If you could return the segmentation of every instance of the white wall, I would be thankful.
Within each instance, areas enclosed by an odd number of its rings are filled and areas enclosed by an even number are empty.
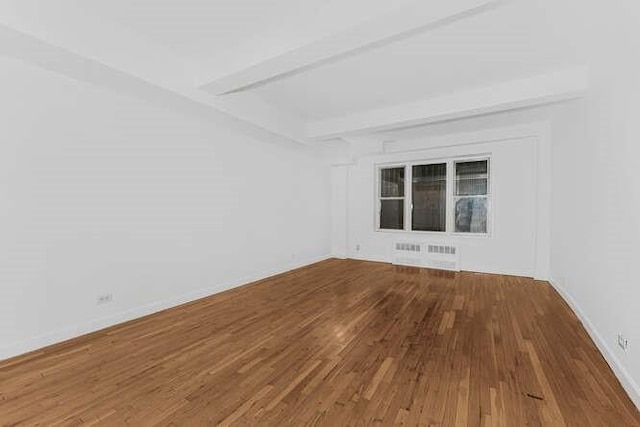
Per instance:
[[[0,359],[185,301],[207,295],[325,257],[330,251],[329,170],[306,150],[269,144],[152,106],[148,103],[6,59],[0,59],[0,114],[3,118],[0,134]],[[98,295],[113,293],[113,303],[97,306]]]
[[[445,138],[426,137],[422,139],[386,144],[386,153],[359,156],[349,171],[348,205],[343,209],[348,215],[348,255],[354,258],[390,262],[393,242],[401,239],[416,242],[444,242],[458,244],[460,248],[462,270],[530,276],[537,275],[536,264],[538,190],[537,178],[539,138],[526,131],[521,138],[508,138],[497,141],[489,136],[484,141],[482,135],[455,135]],[[491,154],[492,216],[491,232],[489,237],[466,236],[408,232],[376,231],[376,164],[416,161]],[[542,253],[548,258],[548,247]]]
[[[592,85],[588,98],[573,120],[557,124],[553,155],[553,173],[554,191],[552,239],[552,279],[581,316],[598,344],[632,398],[640,406],[640,291],[637,266],[640,255],[638,243],[640,239],[640,176],[637,163],[640,156],[640,60],[637,54],[640,49],[640,5],[637,1],[624,0],[617,2],[572,2],[580,10],[579,19],[588,30],[583,33],[584,44],[588,46]],[[626,353],[617,346],[617,333],[624,333],[631,343]]]
[[[331,199],[332,219],[331,252],[332,256],[339,258],[348,258],[348,204],[349,196],[348,192],[349,178],[349,167],[344,165],[331,167],[331,175],[332,181],[331,186],[332,201]]]

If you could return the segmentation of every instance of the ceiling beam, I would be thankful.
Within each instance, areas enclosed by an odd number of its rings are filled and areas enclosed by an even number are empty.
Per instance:
[[[275,132],[275,119],[269,122],[272,126],[261,126],[254,120],[242,117],[240,113],[231,114],[209,101],[211,97],[192,88],[188,90],[160,85],[132,74],[52,44],[4,25],[0,22],[0,55],[19,60],[74,79],[114,90],[146,101],[154,105],[169,108],[197,119],[204,119],[204,123],[236,130],[258,139],[288,146],[301,146],[305,141],[301,138],[297,138],[281,129]],[[303,133],[302,126],[298,133]],[[266,116],[265,121],[271,118]]]
[[[333,119],[321,120],[307,123],[307,138],[311,141],[320,141],[337,137],[389,130],[464,118],[551,103],[581,97],[589,87],[589,75],[587,67],[576,67],[523,79],[514,80],[496,85],[459,92],[448,95],[432,98],[419,102],[364,112]]]
[[[504,0],[440,0],[436,2],[420,0],[381,17],[367,21],[344,31],[309,44],[292,51],[257,64],[227,76],[202,84],[201,88],[217,95],[224,95],[248,90],[336,61],[368,51],[448,24],[494,7]]]
[[[251,135],[264,134],[266,139],[291,140],[299,144],[304,142],[304,125],[297,117],[272,107],[253,94],[244,94],[238,97],[219,98],[196,88],[193,81],[194,65],[184,61],[165,48],[133,33],[122,31],[110,24],[75,9],[71,11],[48,4],[38,6],[32,2],[15,2],[0,3],[0,54],[16,58],[71,77],[131,94],[171,108],[214,118],[216,122],[231,124],[237,128],[246,128]]]

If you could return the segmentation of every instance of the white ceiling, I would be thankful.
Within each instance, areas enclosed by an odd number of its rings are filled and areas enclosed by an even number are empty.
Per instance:
[[[411,102],[469,88],[495,84],[503,81],[535,75],[580,63],[582,55],[571,40],[560,38],[553,32],[554,20],[561,19],[536,5],[534,1],[516,1],[504,6],[393,44],[337,62],[258,88],[252,92],[273,105],[312,120],[331,118],[362,111]]]
[[[181,56],[211,67],[216,75],[230,73],[239,67],[248,66],[293,49],[351,26],[356,23],[381,15],[410,1],[407,0],[287,0],[63,0],[69,2],[69,7],[75,7],[146,37],[153,42],[171,49]]]
[[[311,137],[310,129],[330,122],[386,109],[407,106],[452,95],[456,105],[464,105],[464,93],[483,88],[486,93],[500,84],[578,66],[585,62],[580,42],[584,25],[576,11],[577,0],[427,0],[279,0],[45,0],[0,0],[0,40],[0,51],[29,60],[27,52],[16,41],[19,33],[51,46],[47,62],[63,69],[82,66],[72,56],[92,61],[92,67],[108,67],[132,78],[124,85],[121,77],[104,77],[99,82],[95,75],[107,76],[111,72],[73,71],[101,84],[159,91],[155,99],[169,99],[178,106],[177,97],[162,96],[161,92],[176,94],[197,104],[242,120],[250,125],[300,142]],[[203,84],[259,68],[256,86],[250,84],[238,93],[216,96],[216,91],[205,91]],[[356,42],[348,54],[334,54],[331,60],[322,60],[322,48],[316,43],[332,39]],[[421,27],[411,10],[434,9],[437,25]],[[287,69],[291,54],[305,50],[321,59]],[[527,101],[514,90],[515,98],[500,100],[503,109]],[[473,13],[447,16],[445,11],[454,3]],[[377,29],[387,23],[401,38]],[[503,87],[527,86],[526,79]],[[373,48],[360,48],[369,36]],[[558,99],[555,93],[546,93],[544,99]],[[421,113],[411,110],[412,118]],[[65,60],[70,66],[59,67]],[[477,8],[484,3],[492,7]],[[548,82],[547,76],[537,82]],[[399,115],[395,123],[403,123]]]

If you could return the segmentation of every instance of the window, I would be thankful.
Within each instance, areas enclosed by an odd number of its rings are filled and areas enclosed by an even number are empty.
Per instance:
[[[435,231],[442,232],[446,231],[446,194],[447,166],[445,162],[440,164],[422,165],[413,166],[412,171],[412,230],[419,231]]]
[[[488,160],[482,160],[480,161],[455,162],[455,194],[454,198],[455,210],[455,231],[461,233],[487,233],[488,191]]]
[[[417,162],[380,168],[378,174],[378,195],[379,199],[378,212],[378,230],[399,230],[425,232],[473,234],[489,234],[490,197],[489,158],[472,158],[474,159],[446,160],[435,162]]]
[[[381,169],[380,188],[380,214],[379,223],[381,229],[385,229],[400,230],[404,229],[404,223],[405,167],[396,167],[394,168],[385,168]]]

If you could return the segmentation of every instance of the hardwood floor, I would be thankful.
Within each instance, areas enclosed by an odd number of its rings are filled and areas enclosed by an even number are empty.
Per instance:
[[[470,425],[520,426],[525,425],[640,426],[640,415],[570,309],[548,284],[522,278],[465,273],[455,274],[358,261],[330,260],[10,360],[0,363],[0,425],[258,425],[265,426],[306,425]]]

